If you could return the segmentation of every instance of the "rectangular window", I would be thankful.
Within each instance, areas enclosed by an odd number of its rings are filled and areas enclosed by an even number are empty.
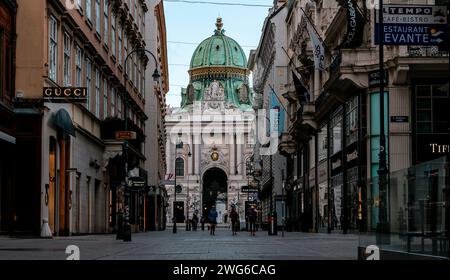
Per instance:
[[[132,64],[132,59],[128,59],[127,62],[127,63],[126,67],[128,68],[127,73],[128,76],[131,76],[132,70],[131,68]],[[127,45],[128,51],[130,54],[132,50],[132,46],[131,46],[129,38],[127,38]]]
[[[141,22],[142,20],[141,11],[139,8],[139,14],[137,22],[138,30],[142,35],[142,31],[140,30],[141,28]]]
[[[103,117],[104,119],[108,117],[108,83],[107,79],[104,79],[103,86]]]
[[[49,78],[53,80],[55,82],[57,82],[57,71],[58,45],[57,47],[58,41],[57,33],[58,29],[58,25],[56,19],[51,15],[49,18]]]
[[[380,99],[379,92],[374,92],[370,94],[370,139],[371,151],[370,155],[371,161],[371,177],[377,177],[378,175],[377,171],[379,167],[380,128]],[[388,113],[388,109],[389,93],[386,91],[384,94],[384,123],[389,125]],[[385,129],[386,145],[386,154],[389,155],[389,146],[388,129]],[[386,162],[389,163],[389,161]]]
[[[82,9],[82,0],[77,0],[77,5],[79,10],[82,11],[83,7]]]
[[[358,140],[358,98],[359,97],[355,96],[347,102],[346,106],[347,110],[346,123],[346,142],[348,146]]]
[[[117,110],[117,112],[118,118],[122,119],[122,109],[123,105],[122,103],[122,99],[121,95],[118,95]]]
[[[320,128],[320,132],[318,134],[318,161],[321,162],[321,161],[326,159],[327,157],[328,145],[328,138],[327,140],[328,132],[328,125],[326,124]]]
[[[142,23],[142,27],[141,32],[143,35],[145,39],[145,12],[143,12]]]
[[[126,34],[124,34],[124,58],[125,60],[128,54],[128,35]],[[127,65],[123,65],[125,66],[125,72],[127,76],[128,74],[128,69]]]
[[[64,33],[64,62],[63,66],[64,82],[64,86],[71,86],[71,39],[69,35],[70,34]]]
[[[86,79],[87,97],[86,107],[90,112],[90,105],[91,89],[91,85],[92,75],[91,70],[92,72],[91,62],[87,57],[85,62],[86,64]]]
[[[141,93],[141,65],[139,61],[138,62],[138,66],[137,77],[137,81],[136,79],[137,84],[136,85],[139,93]]]
[[[100,0],[95,0],[95,12],[96,20],[95,18],[96,24],[96,31],[100,36],[101,32],[101,17],[100,4]]]
[[[92,21],[92,14],[91,7],[92,9],[92,4],[91,0],[86,0],[86,14],[87,18],[91,23]]]
[[[133,57],[133,65],[132,80],[135,87],[137,87],[137,82],[136,84],[137,76],[137,59],[136,55],[132,55]]]
[[[96,68],[95,71],[95,108],[95,112],[94,112],[96,117],[99,118],[100,114],[100,93],[101,77],[100,72],[98,68]]]
[[[115,58],[116,56],[116,17],[114,13],[112,13],[111,20],[111,48],[112,54]]]
[[[108,47],[109,33],[109,0],[104,0],[104,36],[104,42]]]
[[[341,151],[342,149],[342,108],[340,108],[333,114],[332,119],[330,124],[331,126],[331,133],[330,137],[331,139],[330,143],[331,147],[331,154],[333,155]]]
[[[145,100],[145,75],[146,74],[142,75],[142,85],[141,87],[142,91],[142,95]],[[145,67],[143,66],[142,68],[145,74]]]
[[[442,88],[442,85],[415,85],[416,99],[416,124],[417,134],[448,134],[448,125],[449,125],[447,109],[449,107],[448,94],[446,90]]]
[[[110,96],[111,108],[110,115],[113,116],[115,116],[116,112],[116,107],[115,109],[116,100],[115,102],[116,96],[116,91],[114,87],[111,87],[111,98]]]
[[[119,65],[122,65],[122,49],[123,45],[122,34],[123,30],[121,25],[119,23],[118,28],[118,59]]]
[[[76,75],[75,86],[80,87],[82,86],[82,52],[81,48],[77,46],[76,49]]]

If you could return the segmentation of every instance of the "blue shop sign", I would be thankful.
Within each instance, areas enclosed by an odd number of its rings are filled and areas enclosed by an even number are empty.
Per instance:
[[[383,41],[385,45],[435,45],[444,46],[448,45],[448,28],[447,7],[436,5],[399,5],[391,4],[384,6],[383,13],[383,30],[384,36]],[[378,15],[376,13],[375,34],[375,43],[379,44],[379,39],[380,27]]]
[[[448,26],[444,24],[433,24],[429,25],[417,24],[392,24],[383,24],[384,34],[384,45],[439,45],[447,43],[448,40],[447,33]],[[376,44],[379,44],[379,24],[376,24],[375,41]]]

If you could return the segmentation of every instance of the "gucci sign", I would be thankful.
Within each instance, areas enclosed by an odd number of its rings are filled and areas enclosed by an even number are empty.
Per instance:
[[[86,102],[88,97],[87,94],[87,87],[44,87],[43,92],[43,98],[49,101],[58,102],[70,103],[77,102]]]

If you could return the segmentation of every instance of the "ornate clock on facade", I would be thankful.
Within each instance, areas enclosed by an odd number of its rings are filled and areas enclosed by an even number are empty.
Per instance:
[[[219,159],[219,155],[217,151],[213,151],[211,154],[211,158],[213,161],[217,161]]]
[[[217,161],[219,158],[219,153],[217,151],[217,147],[213,146],[212,148],[211,157],[212,161]]]

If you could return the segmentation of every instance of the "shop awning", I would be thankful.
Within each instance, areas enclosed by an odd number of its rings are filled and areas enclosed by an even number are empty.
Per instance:
[[[8,134],[1,131],[0,132],[0,140],[3,140],[8,142],[12,144],[16,144],[16,138]]]
[[[60,109],[54,114],[53,119],[53,121],[56,127],[60,128],[66,134],[71,135],[75,137],[75,128],[73,124],[72,120],[68,112],[64,109]]]

